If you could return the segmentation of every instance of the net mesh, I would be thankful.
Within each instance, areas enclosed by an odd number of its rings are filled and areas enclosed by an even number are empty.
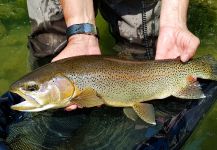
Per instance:
[[[133,121],[127,118],[123,113],[122,109],[120,108],[105,107],[88,109],[82,109],[70,112],[67,112],[63,110],[51,111],[36,113],[27,113],[23,120],[17,123],[11,124],[9,128],[9,134],[7,138],[7,142],[12,150],[14,149],[19,150],[35,150],[42,149],[47,150],[54,149],[58,150],[73,149],[79,150],[82,149],[132,149],[138,142],[145,141],[157,133],[163,128],[164,123],[168,121],[190,102],[172,102],[168,103],[167,100],[163,102],[154,102],[154,106],[156,110],[156,118],[159,125],[153,126],[146,124],[141,120]],[[178,104],[178,109],[174,107]]]

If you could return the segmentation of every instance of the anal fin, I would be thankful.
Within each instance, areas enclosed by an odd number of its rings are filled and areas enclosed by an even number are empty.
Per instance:
[[[80,94],[71,100],[71,103],[74,104],[75,104],[81,107],[88,107],[86,108],[92,107],[99,106],[103,104],[104,104],[104,102],[102,98],[98,96],[96,91],[94,89],[90,88],[87,88],[83,90],[83,92],[82,90]]]
[[[124,114],[130,119],[134,121],[135,121],[139,118],[135,111],[134,112],[133,108],[129,107],[127,107],[123,109]]]
[[[154,108],[152,104],[142,103],[137,103],[133,105],[133,108],[134,110],[141,119],[150,124],[156,125],[155,118]]]

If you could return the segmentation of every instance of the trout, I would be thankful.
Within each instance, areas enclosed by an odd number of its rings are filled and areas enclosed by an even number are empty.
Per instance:
[[[106,56],[80,56],[78,57],[68,58],[48,64],[26,75],[11,85],[10,91],[16,93],[26,100],[14,105],[11,108],[18,111],[35,112],[51,109],[64,108],[71,104],[75,104],[81,107],[87,107],[87,108],[104,105],[103,104],[114,107],[124,107],[124,112],[126,116],[133,120],[138,116],[147,123],[155,125],[155,115],[153,105],[147,102],[152,100],[161,99],[171,96],[177,97],[183,99],[196,99],[205,98],[197,78],[217,80],[217,63],[215,59],[210,56],[205,56],[188,61],[190,62],[183,63],[179,60],[157,60],[135,61]]]

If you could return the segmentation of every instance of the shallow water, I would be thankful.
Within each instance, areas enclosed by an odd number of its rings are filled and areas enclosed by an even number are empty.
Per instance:
[[[28,72],[28,68],[27,57],[28,55],[26,46],[28,33],[29,33],[30,29],[27,17],[27,13],[25,4],[25,0],[0,0],[0,59],[1,63],[0,80],[0,95],[7,90],[9,85],[27,72]],[[197,52],[196,56],[200,56],[202,55],[209,54],[214,55],[217,59],[217,0],[191,0],[189,15],[189,26],[190,30],[196,34],[201,40],[201,45]],[[214,146],[217,146],[216,140],[217,138],[217,102],[209,112],[205,115],[203,120],[201,121],[196,129],[183,148],[187,150],[198,149],[213,149]],[[111,49],[114,42],[108,32],[107,27],[102,18],[98,18],[98,24],[100,31],[102,49],[103,49],[105,54],[111,53],[110,49]]]

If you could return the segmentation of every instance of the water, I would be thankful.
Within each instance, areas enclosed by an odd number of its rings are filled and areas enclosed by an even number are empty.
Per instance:
[[[23,75],[27,72],[27,48],[26,44],[27,40],[27,36],[30,30],[27,17],[27,13],[26,8],[22,1],[18,0],[19,1],[11,1],[9,2],[0,0],[0,59],[1,63],[0,80],[0,92],[1,94],[7,90],[9,85],[19,77]]]
[[[7,90],[9,85],[23,75],[29,71],[28,67],[27,58],[28,55],[26,45],[27,41],[27,37],[30,30],[29,23],[27,17],[27,13],[26,9],[25,0],[0,0],[0,59],[1,63],[0,80],[0,95]],[[196,56],[199,56],[207,54],[211,54],[217,58],[217,15],[217,0],[191,0],[191,3],[189,13],[189,26],[190,30],[196,34],[201,40],[201,45],[197,52]],[[217,146],[216,140],[217,138],[217,102],[199,124],[196,129],[183,148],[187,150],[198,149],[213,149],[213,147]],[[108,33],[107,26],[102,18],[98,17],[98,25],[100,30],[101,44],[105,54],[111,53],[110,49],[113,47],[114,41]]]
[[[193,6],[191,6],[190,14],[190,18],[189,22],[191,29],[201,39],[201,45],[196,54],[199,56],[200,55],[210,54],[217,58],[217,48],[216,50],[217,44],[217,1],[215,0],[195,0],[192,2]],[[217,138],[217,104],[216,102],[207,114],[206,114],[193,133],[186,143],[183,147],[184,150],[195,150],[212,149],[216,149],[215,146],[217,146],[216,140]]]

